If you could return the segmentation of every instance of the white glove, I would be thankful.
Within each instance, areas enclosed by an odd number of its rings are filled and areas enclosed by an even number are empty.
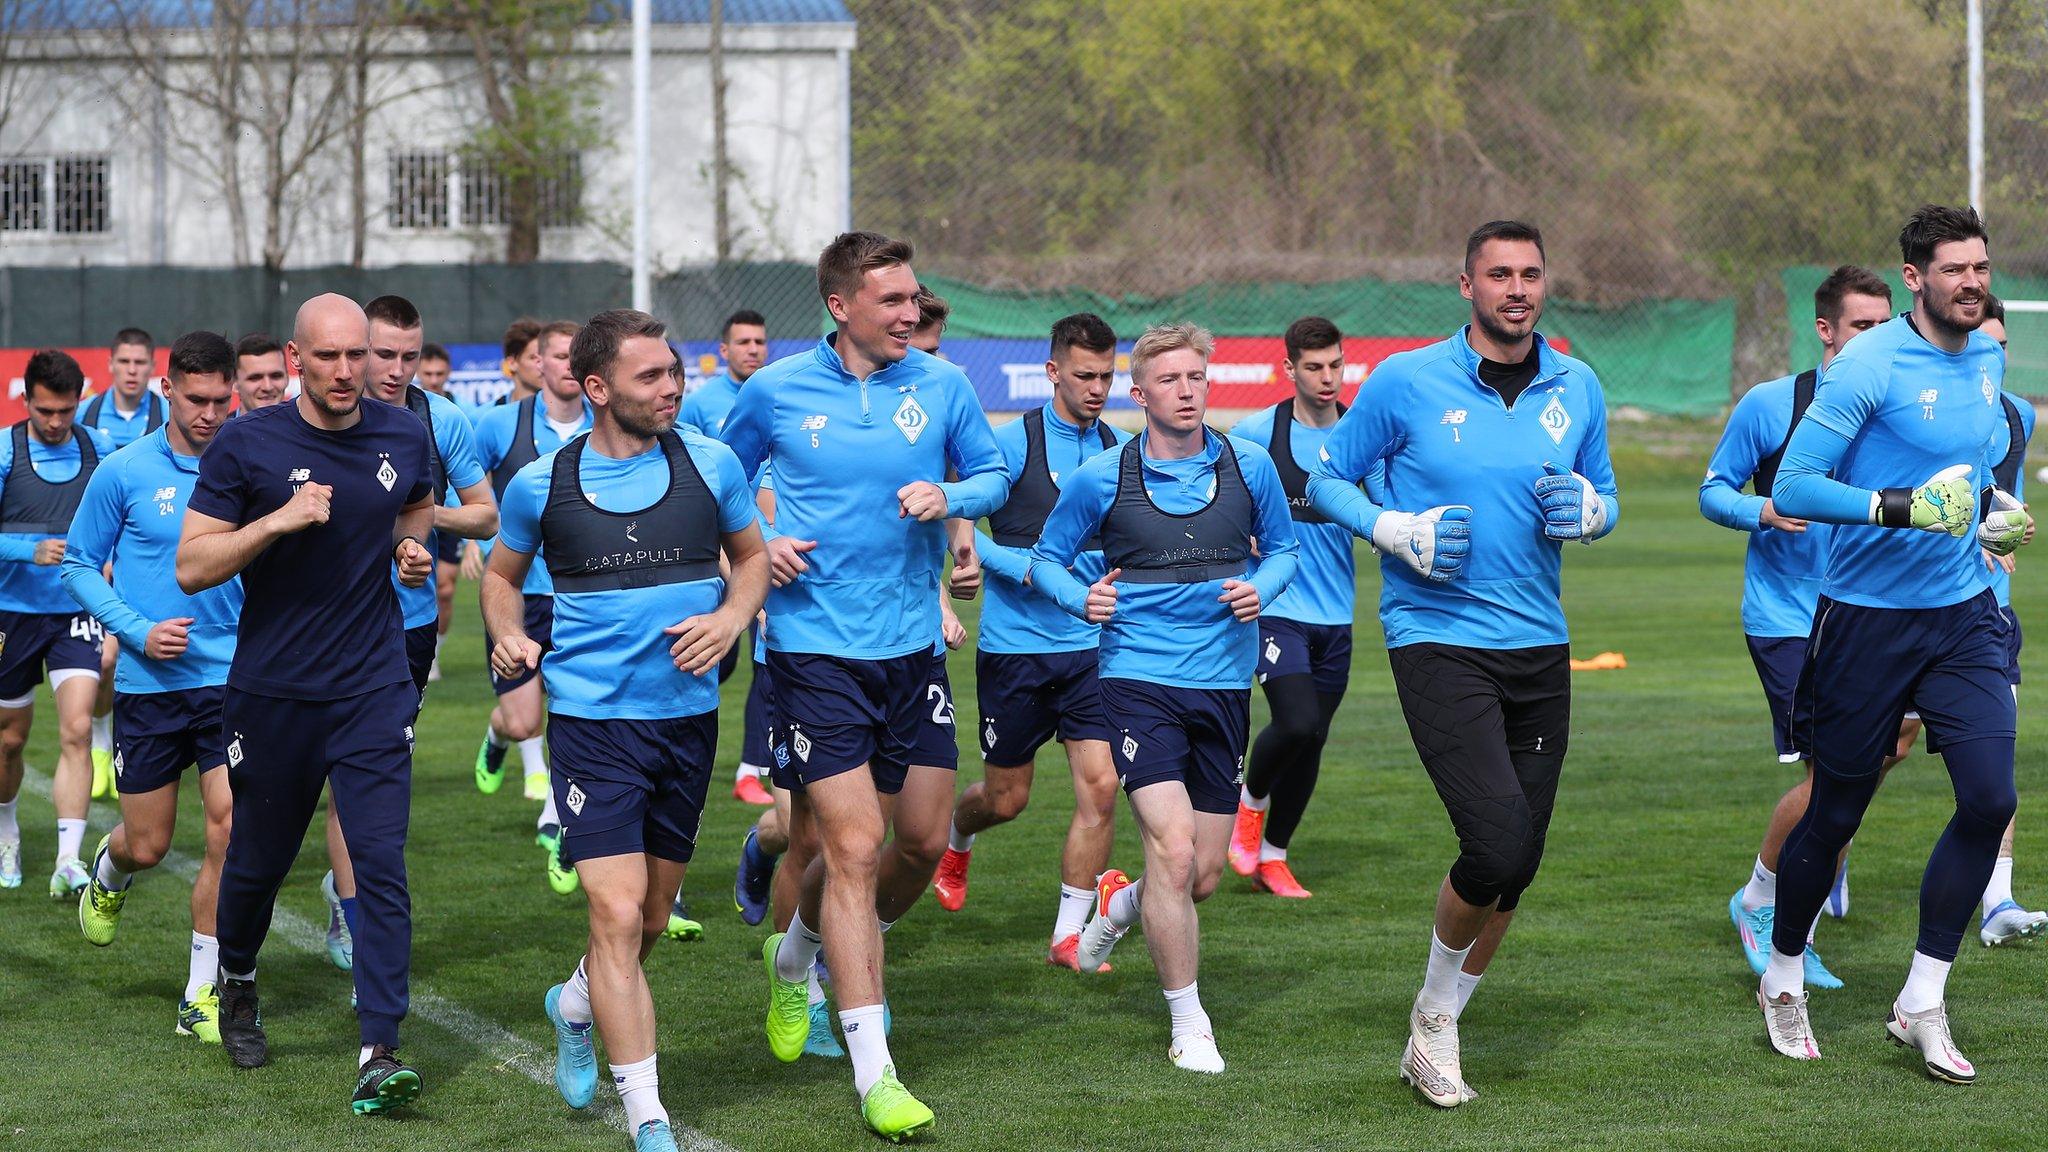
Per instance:
[[[1435,507],[1421,513],[1384,511],[1375,519],[1371,532],[1371,543],[1378,552],[1398,557],[1420,575],[1434,582],[1448,582],[1456,576],[1470,550],[1470,507],[1461,505]]]
[[[1988,489],[1988,512],[1977,527],[1978,542],[1984,550],[2000,556],[2009,555],[2025,542],[2033,529],[2033,519],[2023,504],[2008,492],[1995,488]]]

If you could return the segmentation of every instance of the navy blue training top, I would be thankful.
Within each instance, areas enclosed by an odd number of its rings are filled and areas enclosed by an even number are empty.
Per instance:
[[[361,421],[345,431],[327,431],[308,424],[292,400],[227,422],[200,461],[200,476],[188,504],[190,510],[243,527],[284,506],[298,488],[309,481],[333,486],[330,521],[276,540],[241,572],[245,598],[228,686],[251,693],[303,700],[340,700],[408,679],[401,615],[390,577],[395,520],[403,507],[431,496],[428,435],[422,422],[402,407],[372,402],[360,403]]]

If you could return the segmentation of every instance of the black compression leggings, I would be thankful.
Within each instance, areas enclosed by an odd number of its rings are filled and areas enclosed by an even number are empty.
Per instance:
[[[1246,789],[1257,799],[1271,798],[1265,823],[1264,840],[1285,850],[1303,817],[1318,778],[1321,754],[1334,716],[1345,693],[1318,692],[1311,674],[1296,674],[1268,679],[1263,686],[1272,721],[1258,734],[1252,746],[1246,777]]]

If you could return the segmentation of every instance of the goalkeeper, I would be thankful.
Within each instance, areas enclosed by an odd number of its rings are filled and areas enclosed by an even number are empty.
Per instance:
[[[1990,487],[1992,454],[2003,457],[2008,438],[2000,397],[2004,358],[1996,343],[1979,332],[1991,300],[1987,233],[1973,209],[1928,206],[1916,213],[1902,231],[1903,278],[1914,299],[1912,310],[1857,337],[1831,362],[1785,454],[1773,496],[1785,516],[1837,525],[1798,692],[1807,731],[1796,738],[1815,758],[1811,802],[1781,851],[1774,940],[1757,996],[1774,1050],[1798,1060],[1818,1057],[1802,980],[1804,937],[1832,882],[1839,853],[1858,829],[1905,711],[1915,709],[1941,745],[1957,799],[1956,813],[1931,853],[1922,887],[1919,935],[1907,978],[1886,1025],[1892,1040],[1916,1049],[1929,1075],[1952,1082],[1971,1083],[1976,1072],[1954,1043],[1945,1009],[1945,980],[2017,802],[2013,778],[2015,706],[2005,673],[2007,632],[1978,550],[2008,555],[2031,535],[2031,518],[2016,498]]]

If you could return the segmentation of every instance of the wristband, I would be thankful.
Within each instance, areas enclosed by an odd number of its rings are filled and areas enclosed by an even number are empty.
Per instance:
[[[1912,512],[1913,490],[1905,487],[1892,487],[1879,490],[1876,524],[1888,528],[1912,528]]]

